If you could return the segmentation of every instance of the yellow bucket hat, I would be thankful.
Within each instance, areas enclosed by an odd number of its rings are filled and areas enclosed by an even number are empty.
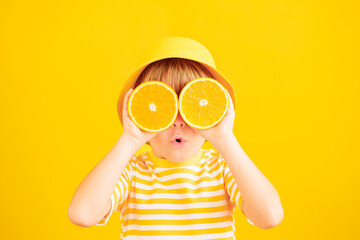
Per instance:
[[[214,76],[215,80],[219,81],[228,91],[232,99],[235,108],[235,102],[236,100],[235,93],[231,84],[216,68],[214,60],[210,52],[203,45],[196,41],[188,38],[182,37],[166,37],[157,42],[143,53],[139,60],[138,65],[135,71],[133,72],[125,83],[119,97],[117,107],[119,117],[122,124],[122,115],[123,103],[125,95],[129,90],[129,89],[133,88],[139,76],[144,69],[151,63],[162,59],[169,58],[181,58],[193,60],[198,62],[205,66],[210,72]]]

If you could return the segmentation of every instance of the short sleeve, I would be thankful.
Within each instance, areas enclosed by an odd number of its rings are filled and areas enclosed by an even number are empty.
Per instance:
[[[137,155],[134,155],[132,159],[128,162],[111,195],[111,209],[109,213],[105,216],[96,224],[94,225],[101,226],[102,226],[106,224],[112,214],[120,209],[122,205],[129,196],[129,194],[132,184],[134,174],[135,160],[137,159]]]
[[[239,209],[241,209],[248,222],[253,225],[254,225],[246,216],[243,210],[242,209],[242,196],[238,188],[234,178],[226,162],[220,153],[219,156],[221,160],[221,164],[223,168],[224,186],[225,189],[230,201],[232,205],[236,205]]]

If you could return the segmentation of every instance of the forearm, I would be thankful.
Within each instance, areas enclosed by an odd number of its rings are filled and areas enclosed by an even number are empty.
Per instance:
[[[69,207],[69,217],[76,219],[77,222],[92,222],[100,216],[107,204],[117,183],[123,172],[127,164],[131,158],[141,146],[141,144],[135,144],[128,139],[124,134],[118,140],[114,146],[108,153],[88,174],[79,185],[75,192]]]
[[[235,136],[232,134],[222,139],[218,139],[212,142],[212,144],[223,157],[225,160],[243,197],[244,203],[246,206],[248,218],[257,226],[272,226],[277,224],[283,218],[283,211],[278,193],[274,187],[250,159],[242,149]]]

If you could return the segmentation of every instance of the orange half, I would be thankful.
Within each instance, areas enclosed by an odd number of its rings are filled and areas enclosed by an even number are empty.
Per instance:
[[[128,103],[128,110],[130,117],[136,126],[145,131],[150,132],[160,132],[170,127],[177,117],[178,111],[178,100],[176,92],[168,85],[159,81],[148,81],[141,84],[137,87],[134,90],[131,94]]]
[[[227,91],[224,86],[217,81],[211,78],[199,78],[191,81],[183,88],[180,94],[179,101],[179,110],[182,117],[185,122],[189,125],[195,128],[200,129],[208,129],[214,126],[221,121],[226,114],[228,110],[229,106],[229,97]]]

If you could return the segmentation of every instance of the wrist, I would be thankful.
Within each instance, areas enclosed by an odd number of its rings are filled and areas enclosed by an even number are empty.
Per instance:
[[[231,142],[235,140],[236,141],[237,141],[235,136],[232,132],[228,134],[215,137],[210,141],[209,139],[209,141],[217,150],[221,148],[221,146],[227,145]]]
[[[146,142],[140,141],[140,140],[133,137],[125,133],[123,133],[120,138],[119,141],[121,141],[127,144],[127,145],[131,145],[131,147],[133,147],[137,149],[141,148],[145,143]]]

